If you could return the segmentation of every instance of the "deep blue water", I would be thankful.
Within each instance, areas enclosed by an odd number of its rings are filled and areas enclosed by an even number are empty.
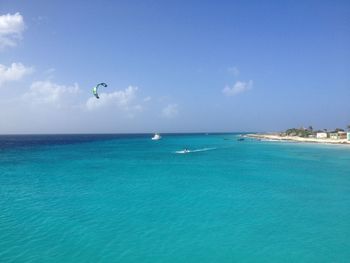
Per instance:
[[[291,143],[265,142],[250,140],[239,142],[236,134],[214,134],[164,135],[161,141],[150,141],[150,135],[70,135],[0,136],[0,262],[340,262],[350,262],[350,147]],[[175,153],[185,148],[195,151],[187,154]]]

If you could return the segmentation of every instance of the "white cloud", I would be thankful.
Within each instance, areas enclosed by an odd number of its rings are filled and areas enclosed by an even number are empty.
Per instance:
[[[151,101],[149,100],[153,99],[149,96],[146,97],[142,100],[145,102]]]
[[[30,91],[26,93],[21,97],[32,104],[48,104],[59,108],[65,106],[75,106],[75,99],[77,94],[81,92],[77,84],[70,86],[61,85],[54,83],[50,81],[37,81],[31,84]]]
[[[177,116],[179,112],[178,105],[176,104],[171,104],[167,105],[164,109],[163,107],[162,113],[162,116],[166,118],[172,118]]]
[[[47,70],[43,72],[45,76],[46,74],[47,78],[51,79],[52,77],[53,79],[54,74],[56,71],[56,69],[54,68],[51,68],[47,69]]]
[[[229,73],[235,76],[236,78],[240,73],[240,72],[238,68],[236,67],[230,67],[227,69],[228,73]]]
[[[29,67],[25,67],[22,63],[12,63],[11,66],[7,67],[4,65],[0,64],[0,87],[1,87],[3,83],[11,81],[17,81],[21,79],[24,76],[33,72],[33,68]]]
[[[231,87],[227,86],[221,91],[227,96],[234,96],[240,93],[246,92],[247,91],[251,89],[253,85],[253,81],[251,80],[247,81],[249,82],[244,82],[238,81]]]
[[[17,40],[21,39],[25,26],[23,18],[21,14],[17,12],[13,15],[9,14],[4,15],[0,15],[0,49],[7,47],[12,47],[17,45]]]
[[[140,110],[142,106],[138,105],[132,105],[132,103],[135,99],[138,88],[139,87],[130,86],[123,91],[117,91],[110,93],[100,93],[99,95],[100,99],[96,99],[95,97],[91,97],[87,100],[86,104],[86,108],[89,110],[93,110],[109,106],[115,106],[121,109],[126,110]]]
[[[150,125],[152,120],[139,118],[142,113],[145,109],[147,103],[143,101],[145,96],[139,96],[139,91],[137,87],[130,86],[125,89],[118,91],[111,89],[110,93],[100,93],[100,99],[96,99],[93,95],[90,89],[79,89],[78,84],[67,85],[63,85],[49,79],[43,79],[43,81],[36,81],[30,84],[25,91],[20,94],[13,92],[7,92],[9,96],[5,96],[0,100],[0,104],[3,105],[3,109],[0,113],[0,133],[58,133],[63,132],[67,133],[88,132],[138,132],[145,125]],[[102,91],[110,91],[109,87],[101,90]],[[138,121],[132,120],[136,117]],[[156,121],[155,117],[152,121]]]

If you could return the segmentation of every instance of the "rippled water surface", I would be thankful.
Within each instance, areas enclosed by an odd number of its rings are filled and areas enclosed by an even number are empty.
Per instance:
[[[350,147],[266,142],[249,140],[237,141],[237,134],[224,134],[198,135],[164,135],[162,140],[154,141],[150,140],[151,135],[71,135],[31,136],[0,136],[0,262],[340,262],[349,262],[350,256]],[[183,154],[185,147],[190,152]]]

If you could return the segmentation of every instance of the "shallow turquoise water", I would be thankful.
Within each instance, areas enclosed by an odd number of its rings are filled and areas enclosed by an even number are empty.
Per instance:
[[[42,142],[32,143],[33,138],[29,136],[23,144],[10,143],[0,149],[0,262],[350,262],[350,148],[343,146],[328,146],[305,144],[264,142],[249,140],[238,142],[235,135],[218,135],[169,135],[158,141],[151,141],[149,136],[117,136],[103,139],[93,137],[82,140],[76,137],[66,143]],[[181,154],[174,153],[186,147],[192,150],[210,148],[204,151]],[[2,144],[9,140],[2,138]]]

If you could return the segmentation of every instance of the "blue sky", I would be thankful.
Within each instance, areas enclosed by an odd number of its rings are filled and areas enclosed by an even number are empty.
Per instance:
[[[350,1],[123,1],[1,1],[0,5],[0,89],[3,95],[0,99],[0,133],[154,132],[267,131],[283,130],[288,128],[311,125],[315,128],[345,127],[350,121]],[[94,99],[90,90],[98,82],[106,82],[109,86],[101,91],[101,100]]]

